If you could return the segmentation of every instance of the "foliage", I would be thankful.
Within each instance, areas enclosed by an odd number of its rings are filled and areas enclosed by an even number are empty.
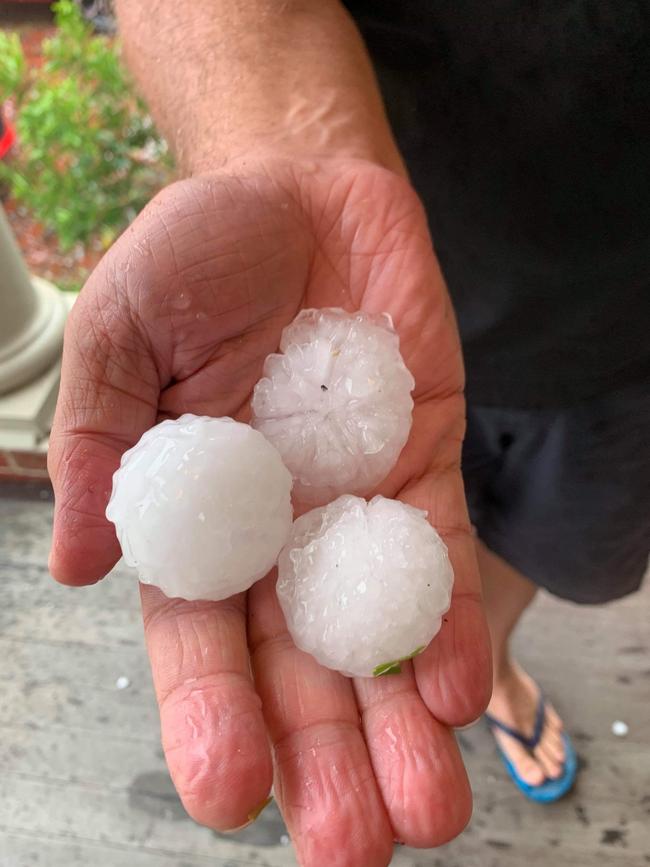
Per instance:
[[[0,30],[0,104],[17,92],[25,76],[25,61],[19,38],[16,33],[8,33]]]
[[[39,68],[28,70],[18,37],[0,32],[0,102],[11,95],[16,102],[19,145],[15,158],[5,165],[0,164],[0,177],[8,180],[13,196],[29,208],[44,225],[56,232],[63,250],[98,236],[106,246],[152,196],[171,169],[164,142],[159,138],[142,103],[134,96],[110,38],[94,35],[72,0],[60,0],[53,5],[58,31],[43,43],[44,64]]]

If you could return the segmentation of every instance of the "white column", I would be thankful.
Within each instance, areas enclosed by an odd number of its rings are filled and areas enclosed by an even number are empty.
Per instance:
[[[65,320],[75,295],[61,292],[45,280],[29,275],[3,210],[0,205],[0,449],[41,450],[45,449],[59,382],[59,370]]]
[[[59,357],[61,351],[64,325],[68,307],[62,294],[47,282],[37,278],[30,278],[18,249],[3,211],[0,206],[0,394],[4,394],[28,383],[45,370]]]

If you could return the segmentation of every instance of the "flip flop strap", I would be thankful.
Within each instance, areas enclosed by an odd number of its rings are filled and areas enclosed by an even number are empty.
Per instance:
[[[517,741],[531,751],[539,744],[543,732],[545,720],[545,702],[543,696],[540,694],[537,706],[533,733],[532,737],[528,737],[521,732],[514,729],[487,713],[485,715],[489,725],[503,732]]]

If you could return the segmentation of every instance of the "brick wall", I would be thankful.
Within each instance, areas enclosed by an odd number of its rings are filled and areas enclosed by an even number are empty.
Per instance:
[[[13,480],[41,480],[45,482],[49,481],[46,464],[47,456],[45,452],[25,452],[13,450],[0,450],[0,482],[4,479]]]

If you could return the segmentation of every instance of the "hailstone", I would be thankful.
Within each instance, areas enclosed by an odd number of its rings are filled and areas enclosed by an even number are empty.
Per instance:
[[[322,664],[350,676],[375,676],[399,670],[399,662],[412,657],[425,648],[440,629],[443,616],[450,606],[453,573],[445,544],[426,518],[426,513],[398,501],[376,496],[369,502],[354,496],[343,495],[327,506],[314,509],[295,520],[289,539],[280,554],[277,593],[291,636],[298,647],[311,654]]]
[[[138,570],[141,582],[157,585],[167,596],[187,599],[220,600],[247,589],[271,569],[289,534],[292,520],[291,493],[292,480],[276,449],[257,430],[228,418],[211,418],[185,414],[175,421],[166,420],[146,432],[136,445],[123,455],[120,467],[113,476],[113,492],[105,514],[115,525],[125,562]]]
[[[401,357],[398,338],[388,314],[349,313],[335,308],[303,310],[283,332],[280,345],[281,354],[272,354],[266,359],[263,378],[257,384],[252,401],[253,425],[275,445],[294,478],[294,493],[299,501],[311,504],[324,504],[342,493],[366,495],[386,477],[395,464],[410,432],[413,404],[411,396],[414,380]]]

